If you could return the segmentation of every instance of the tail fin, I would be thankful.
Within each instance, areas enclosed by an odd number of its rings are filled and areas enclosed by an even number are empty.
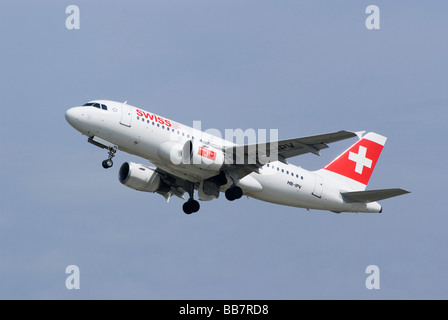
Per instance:
[[[365,190],[382,150],[387,138],[375,133],[371,132],[368,133],[322,169],[322,171],[327,173],[347,185],[350,189],[358,191]]]

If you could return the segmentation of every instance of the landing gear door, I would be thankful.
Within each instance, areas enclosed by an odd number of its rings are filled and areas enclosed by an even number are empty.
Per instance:
[[[131,106],[130,106],[126,104],[122,104],[121,109],[121,117],[120,124],[125,125],[123,126],[131,127],[131,118],[132,120],[131,111]]]
[[[321,176],[315,175],[315,184],[314,189],[312,193],[312,195],[316,196],[316,197],[320,198],[322,197],[323,189],[323,179]]]

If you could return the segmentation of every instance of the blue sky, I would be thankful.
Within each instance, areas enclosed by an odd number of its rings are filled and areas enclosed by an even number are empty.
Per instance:
[[[448,90],[447,2],[395,1],[241,1],[2,1],[0,5],[0,32],[2,41],[0,82],[3,116],[1,120],[0,299],[447,299],[447,218],[444,200],[446,145],[442,130],[447,124]],[[201,204],[201,212],[190,217],[182,213],[182,201],[174,198],[168,205],[160,195],[140,193],[122,186],[117,179],[119,164],[128,160],[146,162],[119,151],[113,169],[105,170],[100,166],[106,152],[91,145],[64,120],[65,110],[93,99],[121,100],[186,124],[201,119],[203,128],[279,129],[280,139],[324,133],[342,129],[376,131],[389,139],[367,189],[402,187],[413,193],[382,202],[385,211],[380,215],[331,213],[278,206],[251,199],[229,202],[223,198]],[[308,154],[290,161],[311,170],[321,168],[353,142],[335,143],[319,157]],[[381,290],[366,290],[366,266],[376,264],[381,270]],[[367,30],[365,8],[372,3],[380,8],[381,30]],[[72,3],[80,8],[80,30],[67,30],[65,8]],[[67,290],[65,268],[73,264],[80,268],[80,290]]]

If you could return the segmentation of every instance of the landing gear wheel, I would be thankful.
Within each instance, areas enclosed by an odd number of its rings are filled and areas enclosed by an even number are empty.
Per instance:
[[[113,161],[110,159],[106,159],[108,160],[104,160],[102,163],[103,168],[107,169],[108,168],[112,167],[113,165]]]
[[[102,163],[103,168],[107,169],[113,166],[113,163],[112,158],[114,157],[117,150],[117,148],[115,147],[108,147],[108,159],[104,160]]]
[[[192,200],[190,205],[193,211],[193,213],[198,212],[200,208],[200,205],[198,201],[194,200]]]
[[[199,211],[200,207],[200,205],[198,201],[194,200],[194,183],[187,181],[186,180],[184,189],[188,192],[189,196],[189,200],[183,204],[183,210],[185,214],[190,214]]]
[[[233,201],[242,197],[243,193],[242,189],[240,187],[236,186],[233,186],[229,188],[225,191],[226,200]]]
[[[229,190],[228,188],[225,192],[225,195],[226,199],[230,201],[234,201],[235,199],[233,195],[233,193],[230,187]]]
[[[183,205],[183,209],[184,213],[189,215],[189,214],[193,213],[189,204],[189,202],[185,202]]]
[[[239,199],[243,196],[243,192],[241,188],[237,186],[235,186],[234,189],[234,195],[235,199]]]
[[[191,199],[189,200],[183,204],[183,210],[185,214],[189,214],[194,213],[200,210],[200,205],[198,201]]]

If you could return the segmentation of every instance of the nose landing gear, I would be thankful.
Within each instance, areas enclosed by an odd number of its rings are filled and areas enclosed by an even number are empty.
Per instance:
[[[108,151],[108,159],[104,160],[102,163],[103,168],[107,169],[113,166],[113,162],[112,159],[115,155],[118,149],[118,146],[114,145],[114,144],[96,136],[92,136],[88,138],[88,142],[94,145],[103,149],[107,149]]]
[[[115,147],[108,147],[108,159],[104,160],[102,163],[103,168],[107,169],[113,166],[113,163],[112,158],[114,157],[117,150],[118,149],[114,146]]]

